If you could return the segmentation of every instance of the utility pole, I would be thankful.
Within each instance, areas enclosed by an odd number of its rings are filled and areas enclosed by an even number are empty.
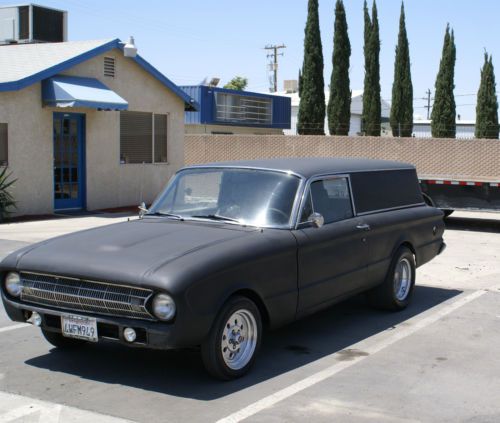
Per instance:
[[[431,99],[431,92],[429,88],[426,93],[427,95],[426,99],[425,97],[423,98],[424,100],[427,99],[427,106],[423,106],[427,109],[427,120],[431,119],[430,118],[430,113],[431,105],[430,106]]]
[[[263,48],[266,50],[272,50],[272,53],[267,54],[267,58],[272,58],[272,62],[269,69],[273,71],[273,85],[270,90],[272,92],[278,92],[278,80],[277,76],[278,66],[278,56],[283,56],[283,53],[278,53],[278,50],[286,48],[287,47],[283,44],[279,45],[267,45]]]

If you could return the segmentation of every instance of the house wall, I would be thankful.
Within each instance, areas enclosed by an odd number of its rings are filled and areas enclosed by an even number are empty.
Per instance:
[[[0,121],[9,123],[9,166],[18,180],[12,192],[19,203],[17,214],[38,214],[51,213],[53,209],[53,155],[52,118],[53,112],[84,113],[86,117],[86,205],[89,210],[138,204],[141,200],[150,203],[166,183],[172,174],[182,166],[184,157],[184,102],[129,58],[125,58],[120,50],[113,50],[67,70],[64,75],[91,77],[97,78],[129,102],[129,110],[168,114],[168,163],[150,164],[120,164],[120,127],[119,112],[99,111],[89,109],[41,107],[41,84],[37,83],[20,91],[0,93]],[[116,77],[103,77],[103,56],[114,56],[116,63]]]
[[[17,203],[17,208],[16,214],[44,214],[53,212],[53,163],[52,122],[51,113],[41,107],[41,83],[36,83],[20,91],[0,92],[0,122],[8,124],[8,168],[16,182],[10,189]]]

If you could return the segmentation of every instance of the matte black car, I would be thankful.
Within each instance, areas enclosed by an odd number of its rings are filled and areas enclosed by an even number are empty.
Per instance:
[[[21,249],[4,259],[0,266],[2,295],[6,311],[12,320],[32,323],[40,327],[45,338],[56,347],[77,347],[88,342],[114,340],[128,345],[164,349],[201,346],[201,354],[207,370],[218,378],[229,379],[243,375],[253,363],[262,339],[263,327],[276,328],[366,290],[375,306],[396,310],[406,308],[411,298],[415,281],[415,268],[429,261],[444,249],[442,212],[424,203],[414,167],[404,163],[358,159],[279,159],[199,165],[180,170],[140,219],[62,236]]]

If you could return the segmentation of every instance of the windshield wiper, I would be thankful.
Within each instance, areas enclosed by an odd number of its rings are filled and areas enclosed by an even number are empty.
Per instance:
[[[210,214],[206,215],[194,215],[190,217],[197,218],[204,218],[214,220],[225,221],[236,222],[240,223],[240,220],[238,219],[233,218],[216,214]]]
[[[166,212],[158,211],[154,211],[156,212],[150,212],[145,214],[148,216],[162,216],[175,218],[181,220],[185,219],[184,218],[184,217],[179,215]]]

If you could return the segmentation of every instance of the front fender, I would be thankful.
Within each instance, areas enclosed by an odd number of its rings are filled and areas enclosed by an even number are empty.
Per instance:
[[[255,232],[250,236],[238,239],[219,245],[215,248],[207,248],[182,257],[158,269],[157,273],[168,275],[168,289],[179,303],[177,317],[186,324],[191,320],[197,323],[197,337],[205,338],[217,314],[229,297],[238,292],[250,291],[259,297],[268,314],[270,326],[275,327],[291,321],[295,318],[298,297],[297,276],[297,246],[295,238],[289,230],[264,229]]]

